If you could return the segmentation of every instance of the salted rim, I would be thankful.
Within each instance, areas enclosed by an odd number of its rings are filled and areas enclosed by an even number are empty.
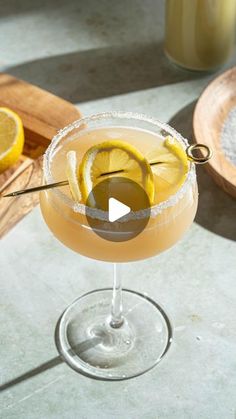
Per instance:
[[[130,112],[114,111],[112,112],[105,112],[82,118],[75,121],[59,131],[52,139],[51,142],[44,155],[43,164],[43,170],[44,178],[47,184],[57,181],[53,178],[51,171],[51,163],[53,159],[54,152],[62,139],[69,133],[75,129],[80,127],[84,124],[87,124],[92,121],[107,119],[117,119],[115,118],[137,120],[147,122],[167,131],[183,145],[185,149],[189,145],[188,140],[167,124],[163,123],[152,117],[149,117],[144,114]],[[179,190],[167,200],[155,205],[148,209],[140,210],[135,212],[131,211],[122,221],[126,222],[130,219],[142,218],[148,215],[149,216],[154,217],[159,214],[165,209],[174,206],[185,194],[190,183],[193,183],[196,179],[195,165],[190,162],[188,174],[183,184]],[[51,190],[51,192],[58,196],[61,200],[75,212],[80,213],[84,215],[88,215],[93,218],[98,218],[104,220],[108,220],[108,212],[89,207],[84,204],[76,203],[61,191],[59,187]]]

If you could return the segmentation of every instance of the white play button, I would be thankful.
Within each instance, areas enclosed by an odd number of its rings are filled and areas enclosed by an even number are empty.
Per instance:
[[[131,211],[131,208],[114,198],[109,198],[108,215],[110,223],[116,221],[121,218],[127,214]]]
[[[125,177],[111,177],[97,183],[91,191],[88,197],[86,205],[86,215],[87,221],[93,232],[103,239],[113,242],[124,242],[132,239],[142,232],[148,223],[150,218],[151,204],[148,196],[144,189],[137,183]],[[145,215],[141,217],[131,216],[135,213],[145,209]],[[95,200],[96,204],[96,208],[91,208],[91,204]],[[100,218],[100,211],[93,210],[102,210]],[[104,253],[104,259],[109,260],[107,259]]]

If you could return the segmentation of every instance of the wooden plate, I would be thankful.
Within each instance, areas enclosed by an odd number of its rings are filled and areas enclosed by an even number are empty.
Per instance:
[[[209,84],[201,95],[195,108],[193,119],[193,130],[196,143],[203,143],[209,146],[213,152],[213,157],[206,166],[206,168],[218,185],[235,198],[236,198],[236,167],[226,157],[221,145],[221,131],[225,121],[229,113],[236,105],[236,66],[220,75]],[[235,139],[235,150],[236,148],[236,137]]]
[[[59,129],[80,118],[81,114],[78,109],[70,103],[54,95],[31,84],[22,81],[6,74],[0,74],[0,106],[4,106],[10,108],[19,114],[23,122],[25,134],[25,144],[23,154],[18,163],[14,166],[0,175],[0,192],[6,193],[12,191],[41,185],[42,178],[41,157],[53,137]],[[4,198],[0,199],[0,238],[7,232],[25,215],[39,202],[39,194],[35,193],[13,198]]]

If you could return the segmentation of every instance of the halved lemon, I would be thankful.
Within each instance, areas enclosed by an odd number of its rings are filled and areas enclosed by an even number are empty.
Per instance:
[[[168,135],[160,145],[145,156],[151,166],[154,177],[155,191],[155,203],[159,203],[164,201],[177,192],[184,182],[187,176],[189,169],[189,162],[185,151],[179,142],[174,138]]]
[[[150,166],[144,155],[134,147],[124,141],[116,140],[111,140],[96,145],[87,150],[81,162],[79,169],[79,186],[83,202],[92,207],[96,207],[96,199],[91,192],[96,185],[107,178],[124,177],[129,179],[137,183],[144,189],[148,196],[151,204],[153,201],[155,192],[154,189],[153,174]],[[102,207],[106,207],[105,201]]]
[[[20,156],[23,150],[24,142],[24,133],[23,126],[22,122],[20,118],[16,113],[9,109],[1,106],[0,111],[0,173],[1,173],[16,163]]]

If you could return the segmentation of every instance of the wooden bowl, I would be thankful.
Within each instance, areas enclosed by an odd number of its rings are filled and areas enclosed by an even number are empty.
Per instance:
[[[203,143],[209,146],[213,152],[213,156],[206,165],[206,168],[217,184],[233,197],[236,198],[236,166],[228,159],[226,157],[221,145],[221,132],[225,121],[229,113],[236,105],[236,67],[235,67],[225,72],[215,79],[206,87],[199,99],[195,108],[193,119],[193,128],[194,138],[196,143]]]

